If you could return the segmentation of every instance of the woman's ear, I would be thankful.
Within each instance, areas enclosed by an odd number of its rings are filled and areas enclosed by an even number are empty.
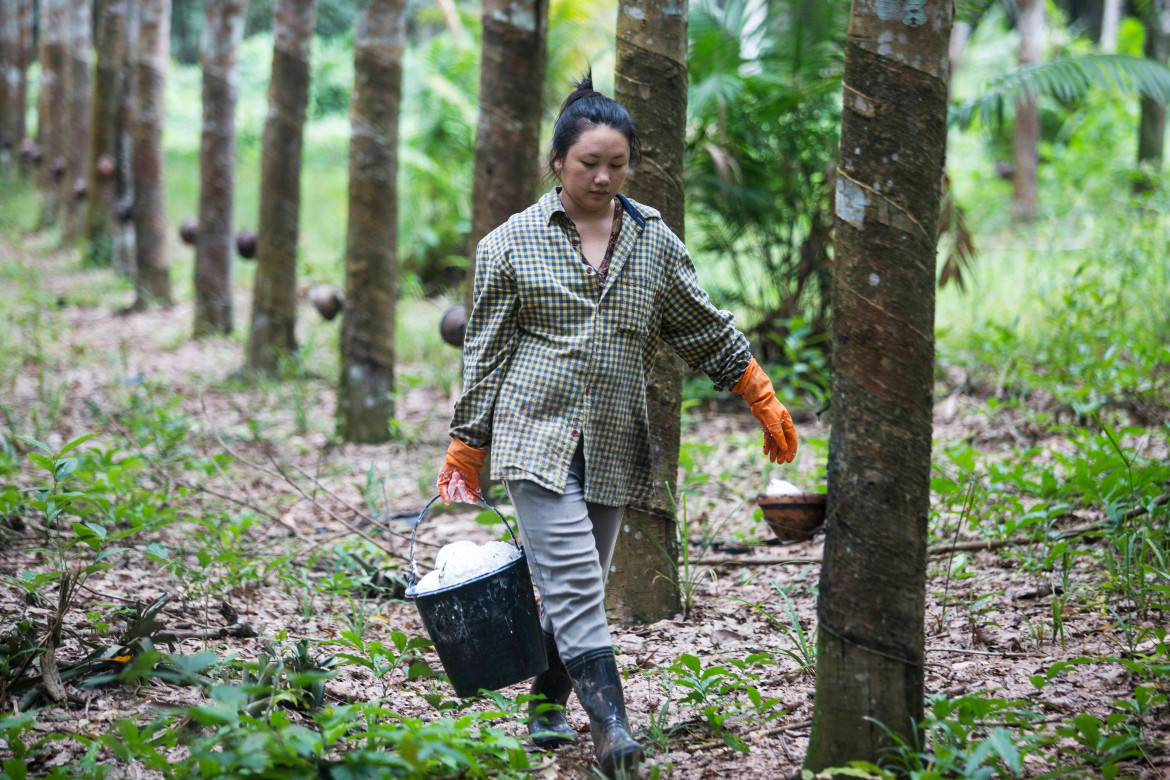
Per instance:
[[[555,171],[559,173],[563,167],[563,161],[559,156],[552,161],[552,165]]]

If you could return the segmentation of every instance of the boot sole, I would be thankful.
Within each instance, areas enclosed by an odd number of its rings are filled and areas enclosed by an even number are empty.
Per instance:
[[[570,737],[566,735],[560,736],[551,736],[547,734],[543,736],[532,736],[531,740],[535,746],[546,749],[558,748],[576,744],[578,741],[576,737]]]
[[[614,750],[602,759],[599,763],[602,771],[608,778],[613,778],[621,771],[628,773],[635,772],[644,759],[644,752],[640,745],[632,744]]]

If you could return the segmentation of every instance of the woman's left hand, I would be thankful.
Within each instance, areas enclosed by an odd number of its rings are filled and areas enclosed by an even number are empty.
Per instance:
[[[759,366],[756,360],[752,358],[746,371],[733,390],[741,395],[749,405],[753,414],[759,422],[764,432],[763,449],[771,461],[789,463],[794,459],[797,449],[797,435],[790,415],[786,409],[775,397],[772,383]]]

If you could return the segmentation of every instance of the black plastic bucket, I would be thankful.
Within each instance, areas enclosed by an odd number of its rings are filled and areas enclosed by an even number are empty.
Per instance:
[[[435,496],[424,508],[412,535],[410,555],[412,576],[405,597],[413,601],[458,697],[464,698],[477,695],[481,689],[496,690],[533,677],[545,671],[548,665],[536,602],[525,555],[512,528],[493,506],[483,502],[504,521],[521,556],[499,569],[450,587],[417,595],[413,591],[420,578],[414,558],[414,538],[425,514],[439,496]]]

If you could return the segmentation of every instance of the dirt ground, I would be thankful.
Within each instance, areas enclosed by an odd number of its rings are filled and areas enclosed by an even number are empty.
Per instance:
[[[83,309],[69,303],[95,276],[70,270],[70,258],[30,252],[61,302],[62,327],[52,347],[68,380],[62,421],[48,442],[53,447],[94,429],[97,409],[114,408],[137,383],[160,381],[181,397],[182,411],[193,421],[188,445],[212,454],[228,449],[242,459],[227,474],[205,477],[191,509],[220,502],[219,495],[260,508],[273,517],[246,532],[255,549],[327,548],[356,527],[401,556],[446,446],[451,398],[429,386],[407,386],[398,398],[397,415],[407,437],[378,447],[331,443],[332,376],[322,376],[305,395],[307,427],[299,433],[287,392],[277,387],[252,388],[228,378],[243,362],[240,340],[226,338],[188,339],[193,307],[185,301],[168,309],[124,316],[116,311],[126,300]],[[761,695],[778,698],[785,715],[768,722],[729,724],[751,748],[746,755],[710,738],[700,722],[677,730],[666,751],[650,756],[643,777],[657,764],[669,764],[675,779],[787,777],[798,771],[808,742],[815,676],[783,651],[796,651],[795,633],[776,588],[787,586],[803,634],[811,643],[815,628],[814,597],[824,536],[793,544],[766,543],[772,536],[755,515],[754,498],[772,476],[785,476],[808,488],[823,474],[824,453],[810,446],[792,474],[769,468],[751,441],[757,434],[750,413],[737,405],[716,403],[690,410],[682,439],[694,455],[697,468],[684,474],[693,539],[728,518],[716,536],[725,543],[705,552],[696,565],[713,573],[698,586],[694,613],[649,625],[613,626],[634,728],[644,727],[666,702],[665,668],[686,652],[703,658],[704,665],[768,650],[779,663],[759,668]],[[1069,668],[1038,694],[1029,679],[1064,658],[1116,654],[1119,634],[1101,609],[1066,615],[1064,644],[1028,630],[1051,617],[1052,578],[1024,572],[1013,557],[986,551],[971,553],[972,578],[948,584],[951,602],[943,619],[946,556],[932,557],[928,571],[926,692],[951,697],[988,689],[1003,697],[1047,702],[1041,709],[1052,723],[1085,711],[1104,718],[1112,699],[1133,696],[1134,678],[1115,663]],[[317,595],[309,604],[270,575],[255,584],[214,595],[229,602],[260,636],[183,641],[181,653],[207,649],[254,659],[281,630],[292,640],[306,636],[323,649],[340,635],[348,600]],[[223,626],[210,596],[191,596],[181,582],[139,556],[125,556],[116,568],[96,576],[66,627],[82,630],[87,609],[172,597],[163,615],[170,625]],[[97,734],[110,721],[196,701],[199,691],[156,681],[141,687],[68,688],[72,702],[44,710],[39,728]],[[988,417],[978,397],[940,386],[935,437],[991,448],[999,440],[1030,436],[1026,421]],[[423,568],[438,545],[449,540],[498,538],[499,528],[478,524],[472,509],[454,508],[429,516],[418,534]],[[415,608],[409,601],[369,602],[375,614],[366,637],[386,640],[393,629],[414,637],[425,633]],[[371,673],[354,666],[343,666],[326,687],[326,702],[337,704],[377,696],[381,688]],[[1145,762],[1126,765],[1121,777],[1167,777],[1170,759],[1165,749],[1170,723],[1164,711],[1146,724],[1162,749],[1151,750]],[[585,735],[578,746],[561,751],[534,777],[577,778],[591,765],[591,743]],[[393,680],[392,705],[398,712],[426,716],[435,712],[420,695],[437,685],[427,680],[407,682],[400,674]],[[382,482],[384,498],[377,507],[396,536],[365,520],[360,489],[372,465]],[[0,553],[6,572],[36,567],[28,542],[9,532]],[[30,767],[32,776],[75,760],[82,746],[67,747]],[[0,586],[0,611],[9,617],[38,612]],[[18,383],[13,405],[31,404],[37,391],[31,365]],[[796,416],[800,433],[809,440],[828,432],[824,423],[807,413]],[[954,603],[990,594],[981,620]],[[177,524],[164,542],[179,551],[189,525]],[[237,299],[237,331],[247,329],[248,298]],[[1033,777],[1053,769],[1033,755],[1025,772]],[[569,718],[583,732],[588,723],[575,701]],[[254,443],[250,434],[259,418],[269,447]],[[81,647],[70,640],[59,652],[63,659],[77,656]],[[121,765],[112,776],[147,776],[138,768]],[[1100,518],[1083,511],[1069,525]],[[1103,575],[1087,569],[1079,573],[1086,581]],[[523,683],[504,693],[527,692]]]

